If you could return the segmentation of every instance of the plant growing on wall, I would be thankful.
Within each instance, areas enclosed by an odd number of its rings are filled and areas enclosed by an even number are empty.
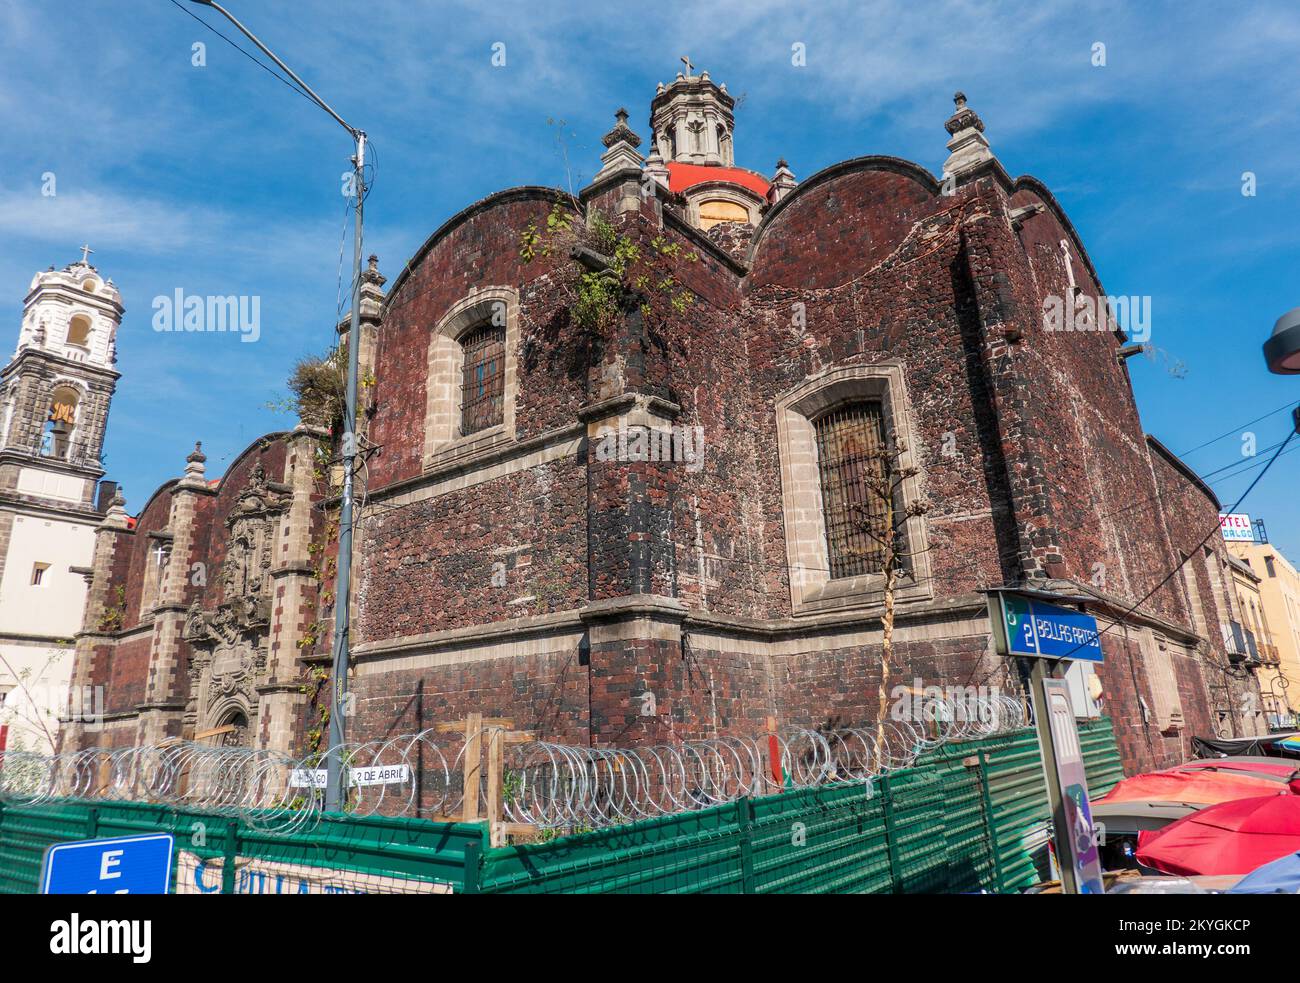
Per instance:
[[[554,205],[542,228],[531,222],[519,237],[519,255],[526,264],[545,257],[568,258],[561,266],[560,288],[565,296],[570,323],[584,337],[608,340],[625,314],[638,308],[651,332],[661,341],[668,340],[672,322],[668,310],[681,315],[694,301],[694,294],[678,281],[679,263],[698,263],[699,255],[658,234],[650,240],[647,250],[596,210],[589,212],[585,223],[576,221],[572,212],[559,202]]]
[[[866,501],[853,505],[857,527],[877,547],[882,580],[882,660],[876,723],[878,739],[883,740],[883,730],[888,716],[887,703],[893,665],[893,641],[897,590],[901,579],[907,574],[911,559],[923,551],[911,549],[906,534],[906,525],[909,519],[926,515],[931,505],[923,495],[907,502],[903,484],[919,475],[919,467],[902,463],[908,449],[906,443],[890,434],[881,444],[863,452],[863,466],[859,476],[866,493]]]
[[[123,626],[126,608],[125,589],[124,585],[118,585],[114,590],[113,600],[105,605],[100,617],[98,627],[100,631],[108,632],[121,630]]]

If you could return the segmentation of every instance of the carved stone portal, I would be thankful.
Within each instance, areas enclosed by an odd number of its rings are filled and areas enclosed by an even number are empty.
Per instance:
[[[191,645],[190,694],[186,718],[198,733],[234,720],[244,723],[222,741],[247,744],[258,709],[257,687],[263,683],[267,663],[272,594],[271,567],[279,517],[289,506],[288,490],[267,482],[264,469],[258,464],[226,521],[228,531],[226,557],[221,574],[222,600],[214,612],[204,611],[197,601],[189,608],[182,637]]]

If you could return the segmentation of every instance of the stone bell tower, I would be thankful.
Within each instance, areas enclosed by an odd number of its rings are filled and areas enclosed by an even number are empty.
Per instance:
[[[115,338],[124,310],[118,289],[89,262],[91,250],[84,246],[80,259],[61,269],[36,273],[26,294],[15,353],[0,373],[0,656],[0,727],[8,722],[10,747],[20,738],[26,747],[49,744],[58,725],[57,690],[66,690],[74,635],[80,629],[95,529],[102,517],[96,507],[96,487],[104,472],[101,459],[109,408],[119,374],[115,369]]]

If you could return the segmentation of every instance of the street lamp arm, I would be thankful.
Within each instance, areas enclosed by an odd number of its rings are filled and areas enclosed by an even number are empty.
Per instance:
[[[367,138],[365,132],[349,125],[293,71],[230,13],[213,0],[191,0],[195,3],[213,8],[230,22],[295,82],[303,93],[347,130],[355,140],[355,153],[352,159],[355,180],[354,203],[355,213],[351,316],[347,347],[347,371],[341,453],[343,461],[343,483],[339,514],[338,553],[334,600],[334,630],[331,687],[332,692],[326,772],[325,808],[334,813],[346,807],[347,781],[342,755],[345,735],[344,719],[350,657],[349,622],[354,523],[354,478],[357,444],[355,432],[360,340],[360,295],[365,189],[365,154]]]
[[[359,142],[364,136],[364,132],[350,125],[319,96],[291,69],[232,14],[214,0],[190,0],[196,4],[211,7],[222,15],[253,43],[296,83],[308,96],[314,102],[340,124]]]

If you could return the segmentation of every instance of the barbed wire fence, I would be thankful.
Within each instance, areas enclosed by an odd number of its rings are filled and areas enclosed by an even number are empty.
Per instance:
[[[909,713],[870,726],[822,730],[797,728],[756,738],[726,736],[628,748],[592,747],[533,739],[506,744],[507,727],[485,721],[477,733],[456,734],[447,725],[368,742],[353,742],[298,758],[276,751],[209,745],[175,739],[157,745],[86,749],[57,755],[15,750],[0,754],[0,802],[32,805],[62,798],[156,803],[178,809],[194,809],[241,821],[248,828],[272,835],[290,835],[315,829],[324,814],[325,764],[336,753],[349,778],[346,812],[353,817],[410,817],[449,821],[480,818],[477,803],[486,803],[506,821],[543,830],[594,829],[700,809],[787,790],[863,784],[869,793],[876,779],[914,764],[920,756],[945,744],[1011,733],[1033,722],[1024,702],[1002,694],[959,697],[927,694],[912,701]],[[500,738],[501,767],[482,769],[479,754]]]

